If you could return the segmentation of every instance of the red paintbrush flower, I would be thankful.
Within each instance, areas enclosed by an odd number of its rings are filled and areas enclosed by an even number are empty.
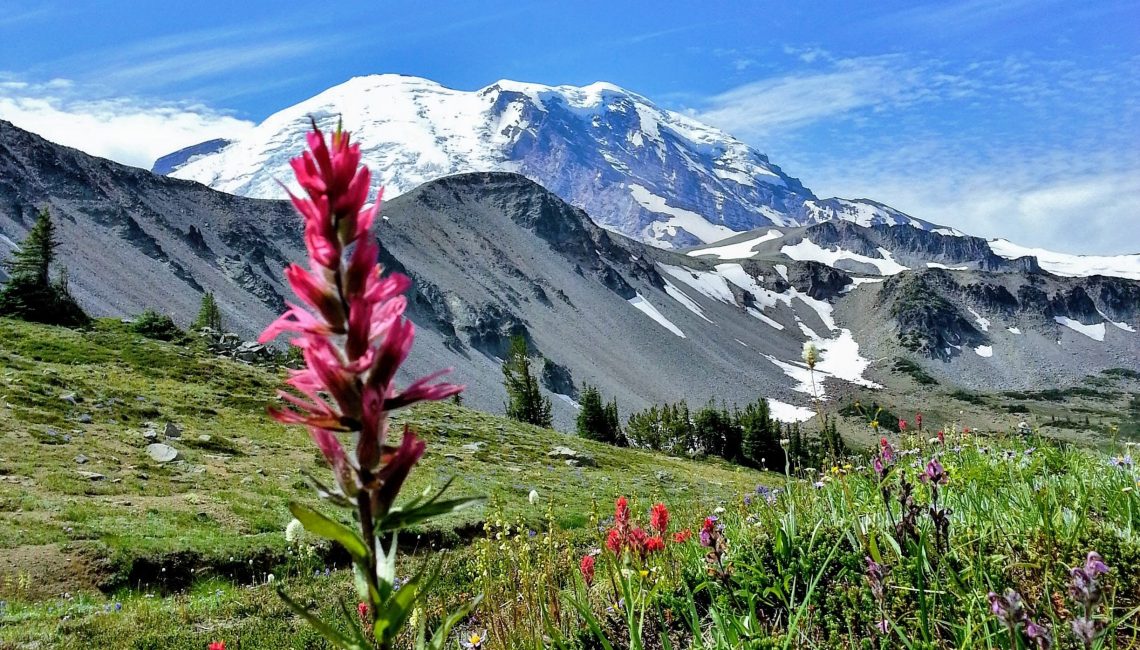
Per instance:
[[[667,529],[669,520],[669,513],[667,507],[662,503],[657,503],[652,506],[650,514],[650,524],[653,529],[660,533],[665,533]]]
[[[629,527],[630,511],[627,498],[621,495],[615,502],[615,512],[614,516],[615,526],[624,537]]]
[[[587,586],[592,585],[595,575],[595,559],[593,555],[586,555],[581,559],[580,566],[580,570],[587,585]]]
[[[616,555],[620,555],[624,542],[622,536],[616,528],[614,528],[609,530],[605,542],[606,548]]]
[[[661,551],[665,549],[665,543],[662,537],[658,536],[653,536],[646,539],[644,546],[646,554],[650,554]]]

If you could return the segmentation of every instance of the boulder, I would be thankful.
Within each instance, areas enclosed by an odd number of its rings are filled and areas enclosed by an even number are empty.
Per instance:
[[[178,458],[179,452],[171,446],[159,443],[154,443],[147,446],[146,450],[148,455],[157,462],[162,463],[172,462]]]
[[[181,429],[173,423],[169,422],[165,425],[164,432],[165,437],[169,439],[173,439],[180,438],[181,434]]]
[[[567,447],[559,446],[551,450],[547,455],[551,458],[566,461],[566,465],[577,466],[596,466],[597,464],[593,457],[582,452],[579,452]]]

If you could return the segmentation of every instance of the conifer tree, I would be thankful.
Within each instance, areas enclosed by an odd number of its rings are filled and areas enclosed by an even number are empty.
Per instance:
[[[737,416],[742,436],[742,455],[746,462],[756,467],[782,468],[784,458],[778,442],[780,435],[779,426],[771,421],[769,404],[766,399],[760,398],[756,402],[748,404]]]
[[[610,439],[612,444],[619,446],[627,446],[628,443],[622,430],[616,397],[605,407],[605,418],[607,430],[607,435]]]
[[[551,402],[549,398],[542,396],[536,376],[531,372],[528,346],[524,336],[514,336],[511,341],[511,347],[506,359],[503,363],[504,383],[508,397],[506,408],[507,416],[518,421],[549,428],[552,424]]]
[[[55,237],[55,228],[48,210],[45,208],[40,211],[36,221],[18,250],[6,264],[10,278],[32,280],[35,285],[46,286],[50,284],[50,269],[58,242]]]
[[[194,321],[191,326],[192,331],[204,328],[208,328],[218,331],[222,331],[222,319],[220,310],[212,292],[205,292],[202,298],[200,309]]]
[[[90,320],[69,293],[66,269],[61,270],[58,280],[53,284],[50,279],[50,271],[58,242],[55,238],[55,228],[49,213],[45,207],[40,213],[20,248],[5,265],[9,274],[8,281],[0,291],[0,316],[11,317],[42,323],[73,326],[86,324]]]
[[[579,436],[585,438],[602,442],[613,443],[608,437],[609,424],[607,418],[606,407],[603,403],[601,395],[595,386],[585,385],[582,390],[579,403],[580,407],[577,418],[577,431]]]

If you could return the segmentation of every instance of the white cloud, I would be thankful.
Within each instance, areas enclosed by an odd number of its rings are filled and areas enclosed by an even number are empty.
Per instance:
[[[958,78],[952,75],[929,75],[923,68],[908,65],[900,55],[885,55],[837,61],[826,70],[791,74],[749,83],[709,98],[697,113],[699,118],[738,136],[747,138],[762,137],[776,130],[797,127],[821,120],[848,115],[860,110],[911,104],[931,98],[936,88],[957,84]],[[820,55],[819,51],[806,51],[812,62]]]
[[[901,55],[832,60],[821,54],[813,56],[814,65],[740,86],[696,104],[690,113],[754,144],[821,197],[872,198],[919,217],[984,237],[1006,237],[1018,243],[1075,253],[1140,253],[1140,231],[1134,228],[1140,191],[1140,152],[1134,145],[1140,113],[1140,82],[1132,73],[1140,57],[1080,62],[1022,57],[966,62],[920,61]],[[785,48],[794,57],[810,51]]]
[[[88,99],[79,95],[68,80],[57,79],[41,84],[12,81],[0,85],[0,118],[55,142],[122,163],[149,169],[156,158],[179,149],[214,138],[234,138],[252,127],[253,123],[202,105],[154,102],[134,98]]]
[[[1140,232],[1129,226],[1137,220],[1136,198],[1140,195],[1140,156],[1122,157],[1112,152],[1085,155],[1079,160],[1063,150],[1044,155],[1034,152],[1010,151],[999,161],[975,160],[957,147],[949,148],[932,143],[903,150],[869,154],[839,163],[818,160],[810,164],[812,186],[819,194],[875,198],[917,217],[954,227],[975,236],[1007,238],[1019,244],[1081,254],[1119,254],[1140,252]]]

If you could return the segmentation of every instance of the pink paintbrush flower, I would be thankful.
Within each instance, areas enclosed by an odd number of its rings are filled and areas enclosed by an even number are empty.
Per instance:
[[[400,274],[383,275],[377,262],[380,248],[369,233],[381,200],[367,204],[371,174],[360,162],[360,147],[340,128],[328,138],[315,126],[306,136],[308,149],[290,162],[303,194],[289,196],[304,221],[304,237],[309,255],[309,269],[293,263],[284,274],[302,304],[289,304],[286,312],[264,330],[259,339],[264,343],[288,332],[295,337],[289,342],[302,350],[305,368],[291,372],[287,385],[293,390],[280,393],[288,407],[270,411],[281,422],[306,425],[316,445],[333,468],[342,494],[351,495],[369,489],[375,514],[386,513],[409,472],[424,452],[424,442],[406,429],[399,447],[388,445],[388,412],[420,401],[445,399],[462,391],[462,386],[434,382],[444,371],[415,381],[400,391],[393,380],[414,344],[415,326],[404,316],[410,279]],[[354,433],[354,454],[349,457],[336,432]]]

